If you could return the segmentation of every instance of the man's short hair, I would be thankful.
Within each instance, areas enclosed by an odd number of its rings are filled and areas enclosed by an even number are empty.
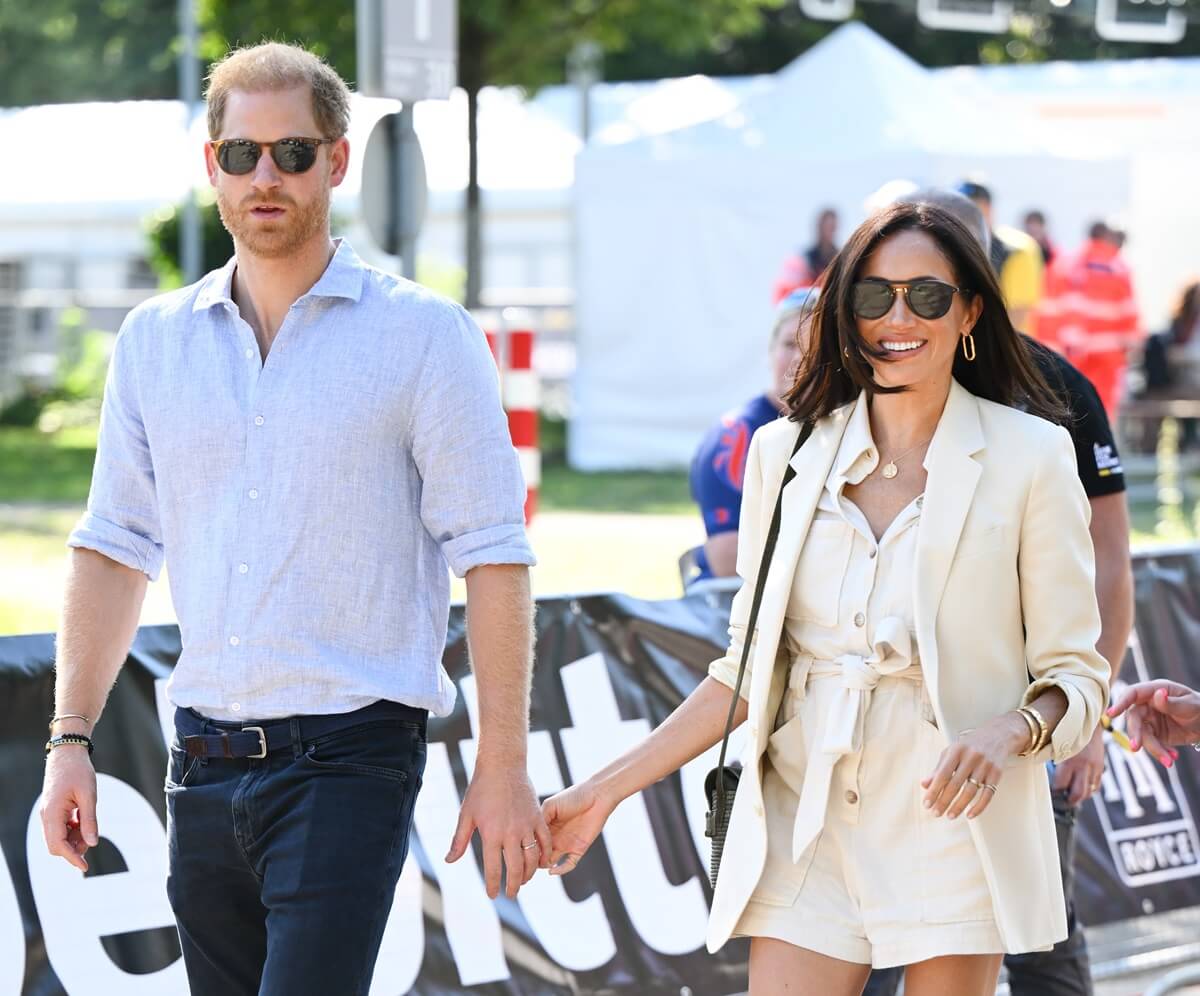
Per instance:
[[[896,203],[915,204],[931,204],[944,210],[962,223],[978,240],[986,255],[990,253],[991,234],[981,211],[975,202],[961,193],[941,188],[923,188],[896,198]]]
[[[228,95],[233,90],[254,93],[281,91],[307,85],[311,92],[313,115],[321,135],[310,137],[341,138],[348,132],[350,117],[350,91],[335,70],[317,56],[298,46],[275,42],[267,42],[255,46],[238,48],[212,67],[207,82],[206,94],[208,131],[211,140],[219,137]]]

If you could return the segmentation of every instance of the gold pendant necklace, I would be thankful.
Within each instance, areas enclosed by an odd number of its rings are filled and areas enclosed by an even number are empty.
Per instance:
[[[882,467],[882,476],[886,479],[890,480],[894,478],[898,475],[898,471],[897,462],[920,447],[927,444],[931,441],[932,437],[912,447],[905,451],[897,457],[891,459]]]

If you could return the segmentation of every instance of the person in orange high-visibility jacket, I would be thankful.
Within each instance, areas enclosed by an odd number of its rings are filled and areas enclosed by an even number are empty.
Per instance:
[[[1047,270],[1045,294],[1037,312],[1037,338],[1066,356],[1096,386],[1108,415],[1115,417],[1121,398],[1129,352],[1142,339],[1142,330],[1130,272],[1108,226],[1096,222],[1089,231],[1089,239],[1078,253],[1070,255],[1059,254]]]

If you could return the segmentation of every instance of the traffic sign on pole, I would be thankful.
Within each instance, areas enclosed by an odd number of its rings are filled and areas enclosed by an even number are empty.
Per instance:
[[[410,103],[426,99],[444,99],[450,96],[456,81],[457,49],[457,0],[357,0],[360,70],[357,90],[365,95],[389,97]]]

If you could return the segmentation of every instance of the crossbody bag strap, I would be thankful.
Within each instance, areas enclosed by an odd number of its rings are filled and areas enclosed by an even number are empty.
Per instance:
[[[744,639],[738,673],[726,722],[718,764],[718,771],[723,771],[730,737],[734,727],[734,720],[757,623],[757,619],[764,591],[766,578],[780,530],[783,490],[795,475],[790,459],[784,473],[768,530],[756,579],[756,583]],[[791,456],[798,452],[812,433],[813,426],[812,422],[804,422],[799,432]],[[717,777],[717,812],[724,812],[725,781],[723,777]]]

